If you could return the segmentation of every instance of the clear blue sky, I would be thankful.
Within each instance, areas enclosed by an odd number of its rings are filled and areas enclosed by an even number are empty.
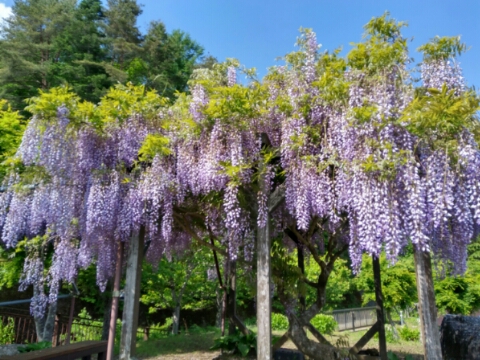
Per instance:
[[[404,31],[405,36],[413,39],[409,46],[411,54],[418,63],[420,56],[414,50],[436,35],[445,36],[461,35],[464,42],[472,48],[460,58],[468,84],[480,88],[480,0],[418,0],[414,1],[408,0],[387,1],[381,0],[139,0],[144,6],[142,15],[139,20],[139,25],[144,31],[151,20],[160,19],[166,24],[168,30],[179,28],[187,32],[211,54],[221,61],[228,57],[238,58],[246,67],[256,67],[261,78],[266,72],[267,68],[275,64],[276,58],[294,50],[294,45],[300,27],[312,27],[323,50],[332,50],[342,45],[346,52],[350,47],[350,42],[360,42],[364,26],[372,17],[382,15],[387,9],[393,18],[408,22],[409,26]]]
[[[418,63],[420,56],[414,50],[436,35],[445,36],[461,35],[463,41],[472,49],[459,58],[468,84],[480,88],[480,0],[323,0],[138,0],[143,6],[143,12],[138,23],[143,33],[147,30],[149,22],[153,20],[162,20],[166,25],[168,30],[180,29],[186,32],[205,48],[206,52],[216,57],[221,61],[228,57],[238,58],[246,67],[256,67],[260,77],[265,75],[267,68],[276,64],[275,59],[293,50],[299,27],[312,27],[323,50],[332,50],[340,46],[347,52],[350,47],[349,43],[360,41],[364,24],[374,16],[379,16],[388,10],[395,19],[407,21],[409,25],[404,31],[405,36],[414,40],[409,45],[411,54]],[[14,0],[0,0],[7,6],[11,6]]]

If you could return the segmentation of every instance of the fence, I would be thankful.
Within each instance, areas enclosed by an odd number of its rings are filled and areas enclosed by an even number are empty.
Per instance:
[[[6,312],[2,311],[0,315],[0,345],[3,344],[13,343],[17,344],[34,343],[38,341],[33,317],[29,315],[12,312]],[[75,317],[73,320],[71,331],[70,343],[92,340],[101,340],[103,331],[103,323],[91,319]],[[54,331],[52,341],[53,346],[65,345],[68,326],[68,318],[56,317]],[[146,338],[157,335],[167,335],[168,329],[159,329],[155,327],[138,328],[137,334],[137,338]],[[119,341],[120,337],[121,325],[117,323],[116,341]]]
[[[0,317],[0,344],[7,343],[15,343],[19,344],[36,342],[37,338],[36,334],[35,325],[33,318],[18,314],[2,314]]]
[[[376,307],[371,307],[357,308],[347,309],[335,310],[329,313],[328,314],[333,316],[338,324],[338,331],[349,330],[354,330],[357,328],[371,326],[375,323],[377,319],[376,314]]]

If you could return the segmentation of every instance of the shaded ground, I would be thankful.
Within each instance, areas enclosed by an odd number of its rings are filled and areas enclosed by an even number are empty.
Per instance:
[[[246,359],[238,357],[221,355],[219,351],[212,351],[208,349],[214,344],[214,339],[220,336],[218,329],[209,329],[211,330],[199,333],[193,333],[186,335],[171,336],[157,339],[151,339],[147,341],[139,341],[137,345],[137,352],[136,357],[140,359],[161,360],[221,360]],[[401,341],[397,343],[387,343],[387,349],[395,352],[402,360],[406,354],[414,355],[415,360],[423,359],[423,349],[420,342],[409,342]],[[332,336],[328,336],[329,341],[334,345],[341,336],[343,341],[348,341],[349,346],[355,344],[360,337],[366,332],[366,329],[354,332],[348,332],[336,333]],[[365,348],[378,348],[378,339],[372,339]],[[282,347],[287,348],[295,349],[295,346],[290,340]],[[275,331],[274,335],[281,335],[281,332]]]

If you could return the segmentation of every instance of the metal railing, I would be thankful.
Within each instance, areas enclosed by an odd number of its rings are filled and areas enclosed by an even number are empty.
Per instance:
[[[374,306],[372,307],[356,308],[336,310],[326,313],[327,314],[333,316],[337,323],[339,331],[348,330],[353,330],[364,327],[371,326],[375,323],[377,319],[376,312],[376,307]]]
[[[0,316],[0,346],[3,343],[13,343],[17,344],[34,343],[38,342],[34,319],[31,315],[12,312],[1,311]],[[85,318],[74,317],[70,335],[70,343],[92,340],[98,341],[102,339],[103,326],[101,322]],[[52,340],[52,345],[57,346],[66,344],[66,340],[68,327],[68,318],[56,317],[54,330]],[[147,340],[150,336],[161,335],[166,335],[169,329],[162,329],[154,327],[146,327],[137,330],[137,337]],[[120,328],[118,325],[116,337],[119,338],[120,332]]]

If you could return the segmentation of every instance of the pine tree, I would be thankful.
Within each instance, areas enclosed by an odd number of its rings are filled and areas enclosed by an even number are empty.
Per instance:
[[[189,35],[180,30],[174,30],[170,35],[166,31],[165,25],[161,22],[154,21],[150,25],[150,27],[143,44],[145,62],[147,65],[147,74],[146,81],[147,85],[155,89],[164,96],[172,96],[175,91],[185,91],[187,86],[187,82],[195,67],[195,65],[202,55],[204,50],[200,45],[191,39]]]
[[[113,81],[106,71],[104,62],[107,54],[106,47],[106,36],[103,30],[105,19],[105,13],[100,0],[82,0],[79,4],[76,10],[75,19],[69,31],[74,34],[73,39],[73,63],[82,65],[81,71],[77,71],[72,77],[66,79],[80,97],[96,103],[109,87],[113,85]]]
[[[63,62],[64,58],[69,56],[69,48],[64,45],[69,40],[65,38],[65,31],[73,19],[76,0],[16,0],[12,8],[12,16],[4,21],[0,31],[0,55],[2,66],[0,73],[1,94],[11,100],[13,106],[17,109],[22,108],[22,100],[37,94],[37,89],[47,89],[53,86],[59,85],[59,78],[63,72],[70,71],[64,67],[60,68],[54,65]]]
[[[108,43],[108,57],[111,63],[110,74],[114,76],[120,76],[120,72],[113,71],[112,67],[124,71],[130,62],[140,50],[140,44],[142,40],[142,36],[136,24],[137,18],[143,12],[135,0],[108,0],[108,10],[106,10],[106,24],[105,31]]]

